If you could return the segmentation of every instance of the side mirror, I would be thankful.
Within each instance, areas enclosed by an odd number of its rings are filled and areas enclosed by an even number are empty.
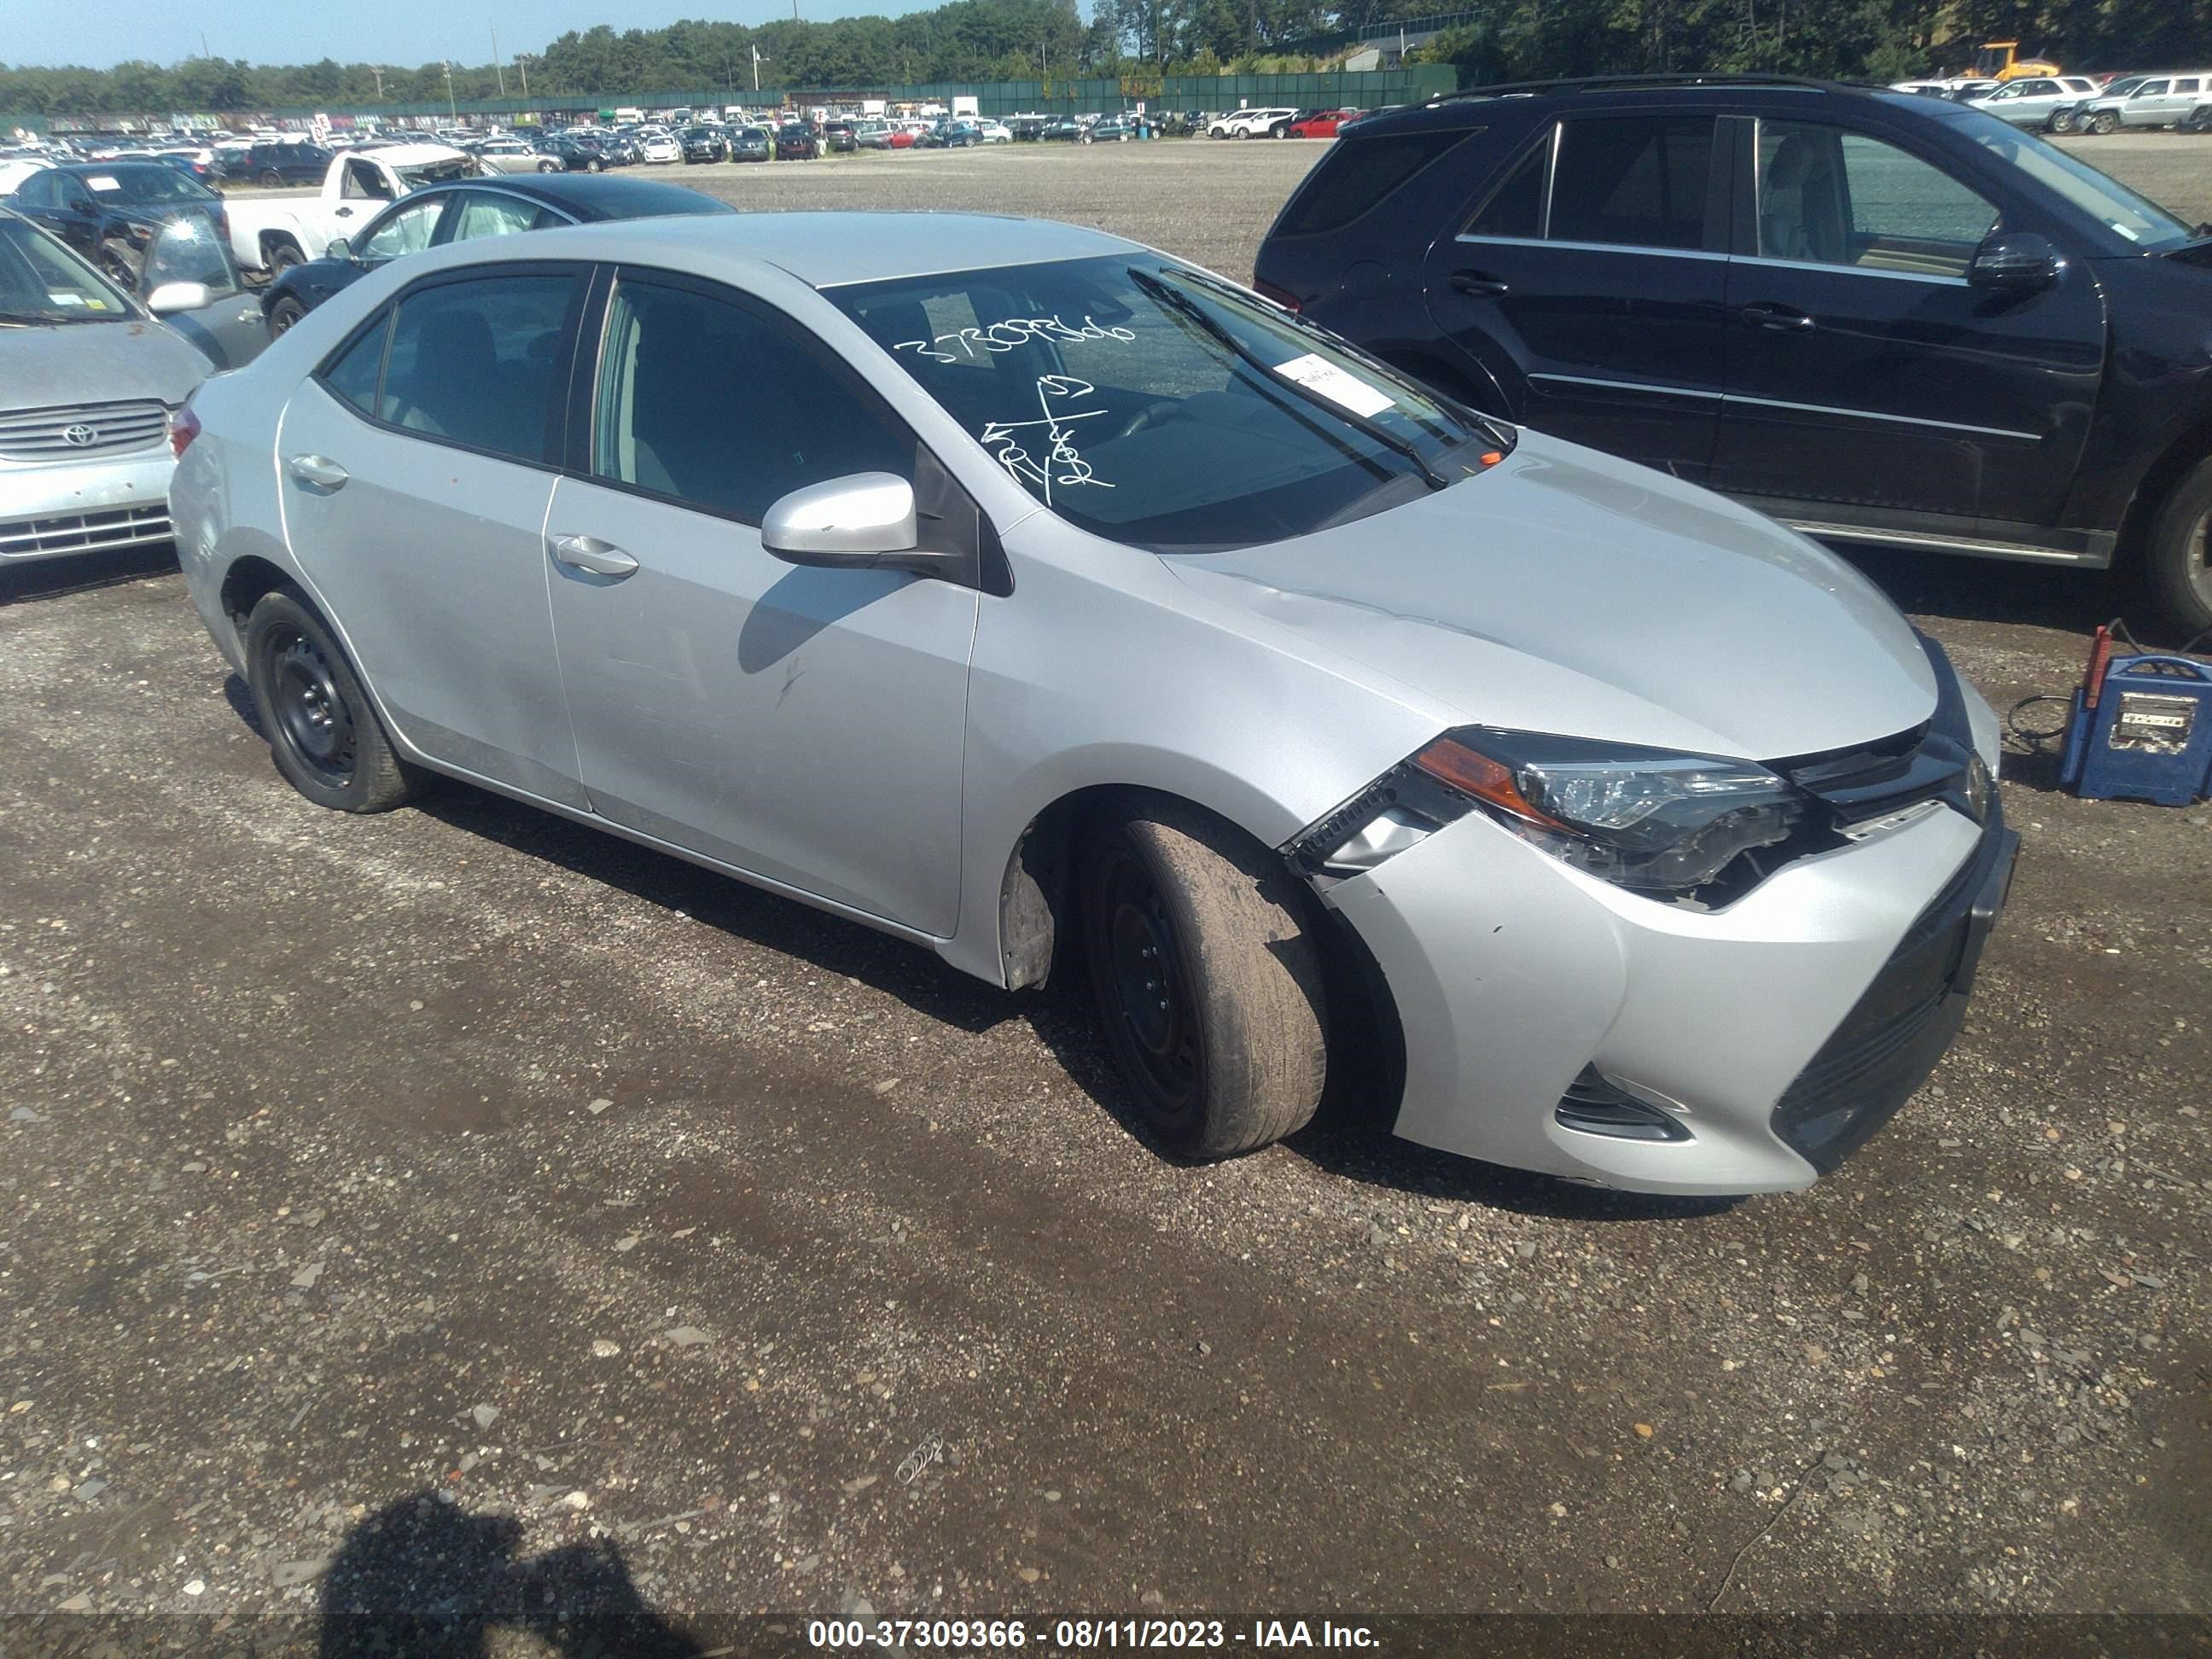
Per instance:
[[[213,297],[208,285],[202,282],[165,282],[152,289],[146,301],[147,307],[156,315],[166,316],[199,309],[210,304]]]
[[[2057,285],[2065,267],[2065,258],[2048,239],[2038,233],[2023,231],[2000,232],[1990,235],[1976,250],[1966,275],[1971,286],[1999,292],[2021,294],[2045,290]]]
[[[325,244],[324,257],[334,260],[346,260],[352,257],[349,240],[347,237],[342,235],[331,238]]]
[[[918,549],[919,525],[915,490],[908,481],[889,473],[867,472],[832,479],[789,493],[770,505],[762,524],[761,538],[765,551],[793,565],[842,569],[890,568],[941,574],[959,562],[953,556]]]
[[[97,210],[94,203],[87,198],[78,197],[72,199],[70,204],[72,210],[81,216],[94,216]]]

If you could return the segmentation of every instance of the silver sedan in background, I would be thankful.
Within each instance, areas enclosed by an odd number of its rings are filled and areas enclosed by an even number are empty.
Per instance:
[[[986,216],[794,214],[597,226],[433,250],[368,276],[197,398],[178,421],[179,549],[193,604],[253,693],[279,769],[309,799],[350,812],[395,807],[441,774],[497,790],[908,939],[1009,989],[1080,971],[1139,1121],[1176,1155],[1220,1158],[1297,1131],[1331,1085],[1425,1145],[1589,1182],[1695,1194],[1798,1188],[1835,1165],[1911,1095],[1955,1033],[2014,849],[1992,788],[1996,723],[1938,649],[1845,563],[1772,521],[1668,477],[1485,418],[1440,398],[1234,283],[1152,250],[1086,228]]]

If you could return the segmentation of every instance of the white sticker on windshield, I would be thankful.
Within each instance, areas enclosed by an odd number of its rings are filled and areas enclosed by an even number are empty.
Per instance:
[[[50,302],[60,306],[82,306],[86,304],[85,297],[78,293],[50,291],[48,296]]]
[[[118,190],[120,186],[117,179],[111,175],[95,175],[87,178],[84,182],[88,188],[94,191],[107,191]]]
[[[1395,399],[1316,354],[1309,354],[1275,367],[1274,373],[1316,392],[1358,416],[1371,416],[1394,406]]]

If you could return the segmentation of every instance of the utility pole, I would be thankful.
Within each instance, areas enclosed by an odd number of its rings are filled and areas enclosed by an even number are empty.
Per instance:
[[[487,23],[489,32],[499,96],[503,100],[505,96],[503,66],[497,43],[495,26]]]
[[[211,57],[204,31],[199,31],[199,37],[202,47],[202,55],[203,58]]]
[[[756,44],[751,46],[753,89],[757,94],[760,89],[760,64],[765,60]]]
[[[458,126],[458,113],[454,96],[452,67],[450,60],[441,60],[449,97],[449,116],[453,125]]]
[[[523,99],[526,101],[529,97],[527,83],[527,54],[518,54],[516,58],[520,81],[520,89]]]
[[[375,79],[376,88],[376,99],[379,103],[384,102],[384,94],[381,78],[381,65],[371,65],[372,73]]]

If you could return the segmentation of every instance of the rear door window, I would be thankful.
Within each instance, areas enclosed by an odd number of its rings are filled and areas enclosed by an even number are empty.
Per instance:
[[[1554,173],[1548,233],[1551,240],[1656,248],[1719,251],[1717,226],[1708,227],[1715,128],[1713,117],[1670,115],[1577,119],[1563,124]]]
[[[453,210],[454,222],[445,238],[449,241],[463,241],[513,234],[564,222],[537,204],[501,193],[481,191],[461,191],[458,205]]]
[[[407,431],[526,462],[551,465],[558,456],[564,389],[558,372],[566,331],[581,283],[577,275],[501,273],[418,289],[400,300],[376,411],[380,419]]]
[[[1544,139],[1516,166],[1503,184],[1494,190],[1462,232],[1468,236],[1531,240],[1542,236],[1545,184],[1552,149],[1552,132],[1547,129]]]

